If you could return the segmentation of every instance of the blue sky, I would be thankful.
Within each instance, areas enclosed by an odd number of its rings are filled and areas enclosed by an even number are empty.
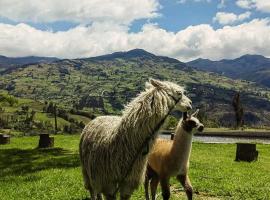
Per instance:
[[[133,21],[130,27],[130,32],[139,32],[144,24],[148,23],[146,22],[157,23],[161,27],[168,31],[176,32],[189,26],[193,25],[193,26],[201,24],[210,24],[216,29],[220,28],[223,26],[217,22],[213,22],[213,19],[217,12],[224,12],[233,13],[239,15],[247,10],[236,5],[235,1],[231,0],[226,0],[223,6],[222,6],[220,1],[214,0],[208,2],[203,0],[198,2],[190,0],[188,0],[184,3],[180,3],[176,0],[159,0],[161,6],[159,10],[160,16],[152,19],[141,19]],[[29,21],[15,21],[8,18],[2,16],[0,19],[0,23],[5,23],[14,25],[19,23],[24,22],[36,28],[41,30],[64,31],[68,30],[75,27],[79,25],[80,23],[73,22],[69,21],[60,21],[48,23],[42,22],[37,23]],[[242,22],[249,21],[255,18],[261,18],[270,17],[269,13],[262,13],[254,10],[249,18],[242,21]]]
[[[0,44],[0,54],[10,56],[25,56],[29,55],[46,56],[54,56],[64,58],[89,57],[119,51],[129,50],[133,48],[142,48],[159,55],[169,56],[185,61],[201,57],[216,60],[227,58],[234,58],[246,54],[260,54],[270,57],[270,49],[265,44],[270,42],[270,1],[260,0],[141,0],[134,1],[122,0],[111,1],[107,0],[61,0],[57,1],[51,0],[44,1],[38,0],[0,0]]]

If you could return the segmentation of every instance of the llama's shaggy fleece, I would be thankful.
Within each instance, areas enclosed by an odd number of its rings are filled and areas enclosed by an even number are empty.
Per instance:
[[[191,108],[191,101],[183,94],[184,90],[182,87],[170,82],[163,82],[151,79],[146,85],[146,90],[142,92],[126,106],[122,116],[106,116],[98,117],[89,123],[84,129],[81,136],[80,145],[80,154],[83,176],[86,189],[90,191],[91,199],[96,199],[97,194],[103,193],[107,199],[115,199],[115,192],[118,186],[120,187],[121,199],[128,199],[132,193],[139,185],[143,181],[146,167],[147,155],[140,155],[136,160],[130,172],[126,178],[124,176],[130,168],[132,161],[139,150],[144,141],[153,134],[157,135],[157,127],[166,117],[170,111],[176,104],[181,111],[185,111]],[[151,150],[153,140],[148,145]],[[124,182],[119,186],[123,178]]]

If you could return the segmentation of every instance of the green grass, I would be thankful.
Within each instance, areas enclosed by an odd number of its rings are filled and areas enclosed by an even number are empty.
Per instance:
[[[89,196],[83,185],[78,154],[78,149],[79,135],[55,135],[55,148],[40,150],[36,149],[38,142],[38,137],[33,137],[11,138],[11,145],[0,145],[0,199],[44,199],[42,200],[51,199],[84,199]],[[198,192],[195,199],[270,199],[270,146],[266,145],[258,144],[259,158],[257,162],[248,163],[234,161],[235,153],[235,145],[231,144],[210,144],[194,143],[193,146],[190,168],[190,176],[195,192]],[[183,192],[176,180],[172,178],[170,187],[181,191],[174,191],[172,195],[172,200],[181,199],[185,199]],[[133,194],[132,199],[144,199],[142,186]],[[160,195],[158,199],[162,199]]]
[[[40,121],[49,121],[54,127],[55,120],[54,116],[47,113],[37,113],[36,112],[35,117],[34,119]],[[58,127],[59,127],[63,128],[65,125],[69,125],[70,123],[67,121],[59,117],[57,117],[57,121]]]

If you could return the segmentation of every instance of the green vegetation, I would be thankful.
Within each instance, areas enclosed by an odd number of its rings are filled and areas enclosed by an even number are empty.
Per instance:
[[[10,145],[0,146],[0,195],[1,199],[28,199],[41,199],[45,200],[62,199],[84,199],[90,195],[84,190],[82,179],[78,154],[78,149],[79,135],[55,135],[55,148],[40,150],[36,149],[38,142],[38,137],[11,138],[12,141]],[[258,161],[250,163],[234,161],[235,153],[235,145],[231,144],[210,144],[194,143],[193,146],[190,169],[190,176],[198,199],[270,199],[270,150],[269,145],[257,145],[259,152],[259,157]],[[172,200],[185,199],[182,189],[174,178],[171,183],[171,187],[173,191]],[[140,187],[138,191],[133,195],[132,199],[136,200],[140,200],[144,199],[143,187]]]
[[[16,98],[13,96],[6,93],[0,93],[0,128],[1,132],[8,133],[15,135],[35,135],[41,132],[52,132],[55,130],[55,113],[57,119],[57,131],[60,132],[72,133],[77,132],[75,133],[81,132],[81,130],[90,120],[91,118],[76,114],[76,110],[71,112],[60,107],[56,107],[56,114],[55,111],[55,104],[51,103],[37,101],[29,99]]]
[[[231,104],[232,98],[236,91],[240,92],[244,110],[244,124],[250,127],[255,127],[262,128],[269,125],[270,121],[270,92],[264,88],[256,86],[255,83],[241,80],[235,80],[219,75],[195,70],[176,60],[162,57],[144,55],[126,57],[123,55],[122,57],[112,58],[61,60],[47,64],[43,63],[28,65],[5,71],[1,76],[0,81],[0,88],[7,91],[18,98],[32,99],[36,101],[46,102],[54,102],[59,107],[68,111],[72,109],[94,115],[120,114],[125,104],[138,94],[144,87],[145,82],[151,77],[163,80],[169,80],[180,84],[186,86],[187,92],[193,102],[194,107],[200,108],[202,113],[204,122],[207,127],[231,127],[235,126],[233,109]]]

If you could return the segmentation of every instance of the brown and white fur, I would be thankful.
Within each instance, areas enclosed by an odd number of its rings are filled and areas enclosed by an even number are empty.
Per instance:
[[[169,181],[172,176],[176,176],[177,179],[181,184],[184,188],[187,196],[189,200],[192,200],[193,190],[188,175],[189,163],[189,159],[191,151],[192,145],[192,138],[193,134],[192,131],[195,127],[199,131],[203,131],[204,127],[196,117],[198,110],[190,116],[188,116],[187,112],[183,113],[183,119],[178,123],[173,141],[168,140],[164,139],[158,139],[154,145],[148,159],[148,164],[146,176],[145,181],[145,194],[146,200],[149,200],[149,191],[148,193],[149,182],[150,180],[150,185],[152,200],[155,200],[156,192],[157,187],[160,181],[161,186],[163,199],[166,200],[170,198],[170,194]]]
[[[104,116],[98,117],[87,124],[82,133],[80,143],[80,156],[85,187],[90,192],[91,200],[102,199],[101,192],[108,200],[112,200],[116,199],[116,193],[120,188],[120,196],[122,200],[129,199],[133,192],[144,180],[147,163],[148,154],[140,154],[133,164],[133,160],[146,140],[154,134],[153,140],[148,145],[150,151],[152,147],[153,142],[157,136],[157,130],[173,107],[177,107],[184,112],[191,109],[191,102],[184,94],[184,89],[180,86],[171,82],[154,80],[152,78],[146,85],[146,90],[142,92],[126,106],[122,116]]]

